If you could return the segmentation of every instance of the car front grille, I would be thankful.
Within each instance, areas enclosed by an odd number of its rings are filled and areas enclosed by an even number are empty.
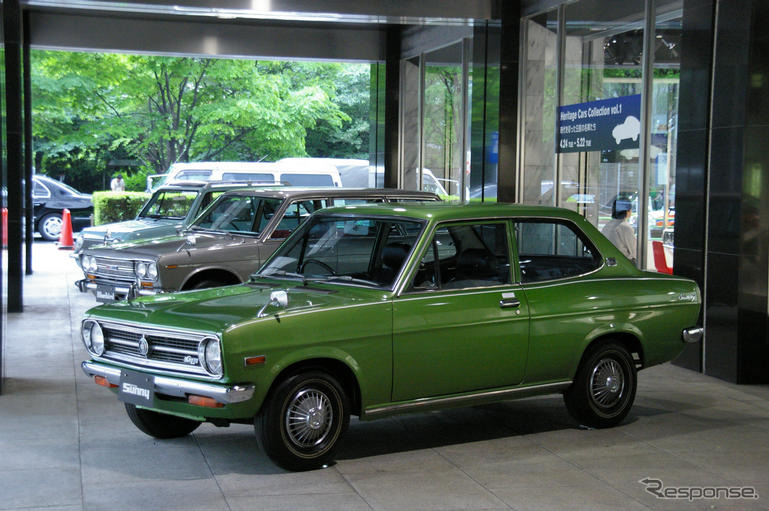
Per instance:
[[[133,261],[100,257],[96,257],[97,269],[93,274],[98,278],[103,278],[109,280],[130,281],[134,281],[134,268]]]
[[[144,368],[150,368],[206,376],[210,376],[201,364],[198,355],[198,347],[201,341],[206,338],[206,334],[195,334],[183,332],[158,330],[139,326],[99,321],[104,334],[105,344],[103,358],[126,363]]]

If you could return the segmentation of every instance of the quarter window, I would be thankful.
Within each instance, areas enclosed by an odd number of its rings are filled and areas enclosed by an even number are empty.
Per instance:
[[[411,288],[414,291],[487,287],[510,284],[510,271],[506,225],[502,223],[489,223],[487,224],[468,224],[441,226],[436,230],[432,240],[421,260]]]
[[[519,265],[523,282],[535,282],[570,277],[586,273],[598,268],[601,263],[600,255],[584,234],[568,223],[544,220],[522,220],[514,222],[519,256]]]

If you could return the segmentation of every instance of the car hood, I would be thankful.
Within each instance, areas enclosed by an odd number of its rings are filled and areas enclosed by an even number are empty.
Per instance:
[[[175,233],[176,228],[182,226],[182,221],[178,219],[158,218],[160,219],[147,219],[142,218],[138,219],[112,223],[86,228],[82,232],[85,239],[103,239],[109,231],[110,237],[120,241],[136,239],[146,239]]]
[[[212,247],[224,244],[242,244],[246,238],[236,235],[220,234],[212,232],[196,232],[184,236],[176,235],[146,239],[139,239],[99,246],[97,251],[92,252],[91,255],[122,259],[131,258],[157,259],[165,254],[187,251],[207,250]]]
[[[381,300],[387,297],[381,290],[364,289],[347,286],[313,285],[304,286],[297,281],[286,281],[285,286],[281,287],[259,284],[245,284],[201,290],[158,295],[102,305],[88,311],[86,315],[91,315],[120,322],[140,323],[144,326],[151,326],[208,332],[222,332],[235,325],[256,320],[274,321],[277,316],[300,312],[315,311],[352,305],[374,299]],[[272,291],[285,291],[289,302],[284,306],[270,304]],[[266,305],[264,315],[260,317],[259,312]]]

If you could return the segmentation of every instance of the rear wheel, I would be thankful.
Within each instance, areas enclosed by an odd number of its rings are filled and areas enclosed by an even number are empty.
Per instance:
[[[199,427],[201,422],[171,415],[164,414],[136,407],[135,405],[126,403],[125,406],[127,414],[136,427],[146,434],[161,439],[166,439],[182,437],[189,434]]]
[[[332,459],[339,443],[349,424],[349,401],[342,387],[334,377],[321,371],[314,370],[290,376],[279,384],[265,403],[260,413],[255,419],[255,428],[259,446],[275,463],[289,470],[308,470],[322,467]]]
[[[623,420],[632,406],[636,392],[637,376],[634,362],[629,352],[622,345],[615,343],[607,343],[596,347],[586,354],[577,372],[574,382],[564,394],[564,399],[568,410],[573,417],[582,424],[596,428],[612,427]]]
[[[63,224],[61,214],[49,213],[42,218],[38,224],[38,230],[44,240],[51,241],[59,240]]]

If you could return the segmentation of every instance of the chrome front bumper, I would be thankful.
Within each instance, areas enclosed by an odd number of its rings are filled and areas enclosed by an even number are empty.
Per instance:
[[[255,388],[253,384],[239,385],[220,385],[155,375],[154,380],[154,391],[158,394],[176,397],[185,398],[189,395],[194,395],[212,398],[220,403],[229,404],[244,402],[252,398]],[[99,376],[103,377],[111,384],[120,386],[121,370],[115,367],[103,365],[92,361],[84,361],[81,366],[85,374],[90,377]]]
[[[687,328],[682,331],[682,341],[689,343],[694,343],[700,341],[703,335],[704,331],[704,327],[690,327],[692,328]]]
[[[97,300],[104,301],[110,301],[99,297],[99,291],[103,290],[107,292],[111,292],[113,296],[113,300],[121,299],[125,298],[130,299],[140,296],[149,296],[157,294],[159,291],[155,289],[145,289],[137,287],[135,284],[128,285],[100,283],[89,279],[82,279],[75,282],[75,286],[83,293],[91,291],[96,296]]]

